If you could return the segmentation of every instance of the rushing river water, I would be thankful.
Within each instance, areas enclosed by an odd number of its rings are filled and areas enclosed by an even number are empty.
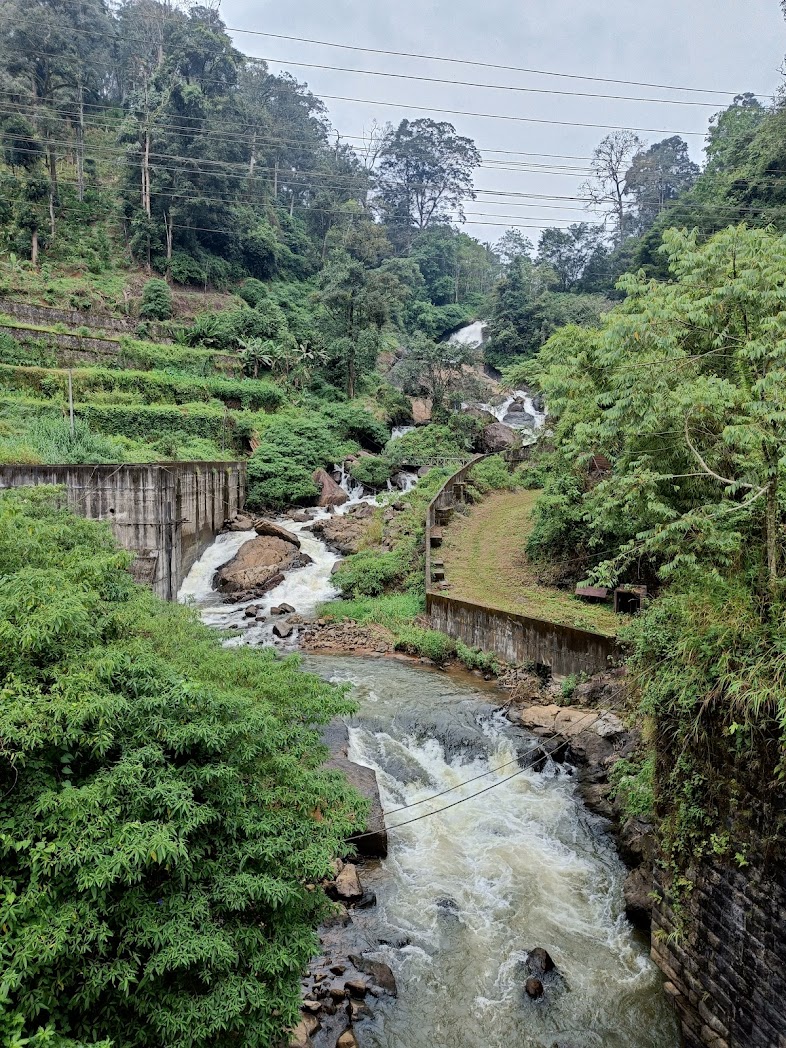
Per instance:
[[[366,945],[395,970],[400,996],[356,1031],[362,1048],[639,1048],[676,1048],[679,1040],[674,1019],[646,945],[623,916],[622,887],[625,870],[598,821],[579,803],[570,771],[550,764],[538,772],[530,765],[537,747],[533,739],[503,718],[471,681],[388,659],[306,657],[304,667],[330,679],[352,682],[360,708],[350,730],[350,759],[376,769],[390,833],[390,856],[375,870],[364,872],[364,885],[377,893],[378,906],[353,916]],[[546,996],[536,1003],[523,995],[527,950],[544,946],[555,960],[560,975],[546,978]]]
[[[623,917],[622,888],[625,871],[606,834],[577,798],[570,769],[536,761],[537,743],[494,710],[490,690],[469,676],[455,676],[393,659],[304,657],[304,668],[335,681],[351,682],[360,708],[350,727],[350,758],[376,770],[390,835],[389,859],[363,872],[364,886],[377,892],[378,907],[353,912],[361,947],[393,967],[399,986],[398,999],[380,1005],[373,1019],[355,1027],[360,1048],[677,1048],[680,1037],[647,946]],[[240,605],[224,604],[212,588],[214,572],[255,535],[253,531],[220,535],[195,566],[182,586],[179,599],[194,601],[208,625],[238,630],[234,643],[273,643],[272,622],[250,625]],[[289,574],[284,583],[255,603],[264,609],[287,601],[304,617],[335,595],[331,573],[337,558],[299,522],[281,520],[299,539],[314,563]],[[547,976],[545,998],[531,1002],[522,991],[527,950],[544,946],[554,958],[559,974]],[[340,512],[364,498],[363,492],[341,476],[351,500]],[[511,406],[503,402],[491,409],[499,418]]]

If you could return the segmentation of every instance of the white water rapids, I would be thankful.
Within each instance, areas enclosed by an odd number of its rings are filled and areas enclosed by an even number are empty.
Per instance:
[[[365,887],[377,893],[378,906],[353,912],[354,947],[390,964],[397,976],[398,999],[381,1002],[372,1019],[354,1027],[361,1048],[678,1048],[677,1027],[646,945],[623,917],[622,885],[625,871],[599,821],[590,815],[577,798],[570,768],[531,766],[535,741],[496,713],[483,683],[390,659],[308,657],[303,668],[352,686],[360,708],[350,727],[350,759],[376,770],[390,835],[388,860],[361,871]],[[272,621],[250,625],[241,605],[224,604],[212,588],[214,574],[255,532],[221,534],[194,567],[180,590],[179,600],[194,600],[206,624],[223,629],[239,627],[236,642],[257,645],[272,643]],[[313,564],[290,573],[280,586],[254,603],[267,615],[271,605],[287,602],[305,617],[336,594],[330,575],[337,558],[301,524],[285,518],[279,523],[298,535]],[[555,960],[559,974],[547,977],[545,998],[532,1002],[523,994],[527,950],[544,946]],[[517,398],[543,424],[526,390],[487,410],[503,419]],[[342,484],[352,497],[340,513],[365,496],[342,472]]]
[[[541,772],[529,767],[536,745],[532,737],[510,725],[466,675],[461,678],[390,660],[307,656],[304,667],[335,681],[351,681],[360,709],[350,728],[350,759],[376,769],[390,833],[390,855],[378,868],[363,871],[364,886],[377,892],[378,907],[354,913],[352,934],[395,970],[399,998],[357,1031],[361,1048],[639,1048],[677,1048],[679,1038],[660,975],[624,915],[622,893],[625,871],[600,823],[578,801],[571,772],[549,763]],[[527,950],[545,946],[556,963],[559,975],[547,977],[545,998],[532,1002],[523,994]],[[452,791],[421,805],[416,802],[447,790]]]

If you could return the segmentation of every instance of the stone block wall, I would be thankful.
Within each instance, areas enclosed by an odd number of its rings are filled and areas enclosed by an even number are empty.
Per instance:
[[[652,956],[667,977],[666,990],[671,996],[682,1024],[685,1048],[786,1048],[786,868],[779,863],[751,860],[746,868],[719,861],[702,865],[690,874],[694,887],[685,903],[682,922],[683,934],[678,934],[678,920],[669,899],[668,882],[661,871],[656,871],[655,887],[660,901],[654,906]]]
[[[186,574],[212,541],[226,519],[242,509],[245,496],[245,462],[193,462],[137,465],[104,465],[0,466],[0,489],[46,484],[63,486],[69,506],[83,516],[109,522],[120,546],[136,554],[131,572],[138,581],[148,585],[162,598],[173,601]]]

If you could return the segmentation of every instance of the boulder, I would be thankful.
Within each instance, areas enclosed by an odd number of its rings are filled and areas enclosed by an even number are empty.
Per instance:
[[[356,867],[352,863],[347,863],[339,874],[335,881],[336,892],[341,899],[348,901],[355,901],[361,899],[363,895],[363,889],[359,879]]]
[[[471,407],[463,409],[462,413],[482,422],[484,425],[493,424],[498,421],[496,417],[492,412],[482,408],[476,407]]]
[[[555,965],[553,960],[547,951],[543,948],[537,947],[528,953],[526,964],[527,970],[536,975],[542,975],[554,970]]]
[[[544,993],[544,988],[543,984],[539,978],[532,976],[526,980],[525,987],[526,994],[532,999],[538,999],[542,997]]]
[[[524,401],[520,400],[516,400],[510,406],[503,419],[503,423],[516,429],[529,428],[534,427],[536,421],[535,416],[527,411]]]
[[[253,529],[255,520],[253,516],[247,513],[239,512],[233,517],[225,520],[222,527],[222,531],[227,532],[232,532],[249,531]]]
[[[255,521],[254,529],[259,536],[266,536],[278,538],[294,545],[299,549],[300,547],[300,541],[297,536],[280,525],[265,519]]]
[[[624,884],[625,911],[628,918],[635,927],[649,931],[653,905],[652,895],[653,889],[653,880],[651,870],[642,865],[628,874]]]
[[[333,516],[316,522],[311,528],[312,532],[320,538],[331,551],[347,556],[358,552],[368,531],[369,525],[374,513],[374,508],[367,504],[361,504],[354,508],[361,512],[351,512],[341,516]]]
[[[354,1034],[351,1030],[347,1030],[339,1037],[336,1043],[336,1048],[358,1048],[358,1043]]]
[[[499,422],[496,422],[485,427],[483,431],[482,443],[484,451],[488,453],[498,453],[509,449],[516,445],[519,439],[516,433],[511,427]]]
[[[314,472],[312,478],[314,482],[320,490],[320,495],[317,502],[318,507],[334,507],[343,505],[349,500],[349,496],[343,490],[324,469],[319,469]]]
[[[216,572],[214,584],[221,593],[235,595],[246,594],[250,597],[263,595],[283,580],[284,572],[310,564],[312,559],[290,542],[272,536],[260,536],[245,543],[234,557]]]
[[[395,978],[390,967],[382,962],[370,960],[354,954],[349,954],[349,961],[361,972],[368,975],[375,987],[392,996],[397,996],[397,990]]]
[[[280,639],[287,639],[291,637],[294,631],[294,627],[292,625],[285,623],[277,622],[273,627],[273,633]]]
[[[291,1034],[289,1044],[291,1048],[312,1048],[312,1044],[304,1018],[294,1029]]]

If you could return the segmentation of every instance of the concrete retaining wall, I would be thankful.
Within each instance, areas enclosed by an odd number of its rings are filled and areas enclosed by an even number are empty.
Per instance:
[[[69,507],[84,516],[109,522],[120,546],[136,554],[132,572],[137,581],[149,585],[162,599],[173,600],[188,571],[212,541],[226,518],[234,515],[243,506],[245,494],[245,462],[193,462],[137,465],[104,465],[0,466],[0,489],[45,484],[64,486]]]
[[[549,668],[554,675],[594,674],[602,671],[621,657],[616,639],[592,632],[539,619],[508,613],[499,609],[457,599],[436,591],[433,583],[435,535],[448,521],[456,506],[463,502],[465,485],[472,467],[490,455],[476,457],[448,479],[432,501],[427,512],[426,543],[426,608],[432,627],[470,646],[494,653],[509,662],[520,665],[532,663]]]

